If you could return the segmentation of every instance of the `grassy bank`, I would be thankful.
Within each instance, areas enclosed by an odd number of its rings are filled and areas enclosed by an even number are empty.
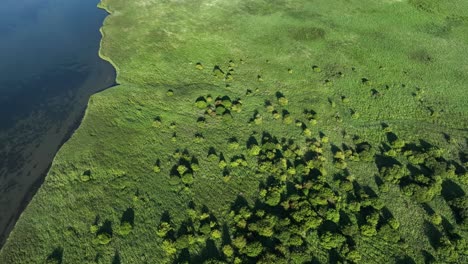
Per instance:
[[[61,263],[199,263],[206,261],[236,263],[335,263],[339,262],[382,263],[467,262],[467,218],[466,214],[468,110],[466,90],[468,63],[460,58],[468,57],[468,17],[462,12],[468,8],[464,0],[441,4],[437,1],[307,1],[143,1],[105,0],[99,5],[111,13],[104,23],[100,55],[117,67],[119,86],[92,96],[81,127],[59,152],[44,184],[21,217],[0,255],[1,263],[41,263],[45,261]]]

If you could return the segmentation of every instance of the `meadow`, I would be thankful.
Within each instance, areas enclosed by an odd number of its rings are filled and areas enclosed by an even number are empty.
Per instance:
[[[0,263],[468,263],[468,172],[468,89],[468,1],[404,0],[295,1],[279,0],[225,1],[203,0],[199,1],[103,0],[99,5],[110,13],[104,24],[100,55],[111,62],[118,71],[117,86],[92,96],[81,126],[59,152],[43,185],[21,217],[0,254]]]

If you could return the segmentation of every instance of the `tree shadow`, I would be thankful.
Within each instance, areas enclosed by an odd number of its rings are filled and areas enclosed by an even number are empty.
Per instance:
[[[427,264],[434,263],[436,260],[434,256],[429,252],[425,250],[422,250],[422,254],[424,259],[424,263]]]
[[[432,247],[435,249],[439,248],[440,244],[440,240],[442,237],[442,233],[431,223],[427,221],[425,221],[424,226],[426,236],[427,236]]]
[[[222,257],[214,241],[210,239],[208,240],[207,240],[202,250],[198,256],[194,256],[191,261],[190,263],[207,263],[204,261],[209,260],[222,260]]]
[[[334,155],[339,151],[341,151],[341,149],[337,146],[333,144],[331,144],[331,150],[333,155]]]
[[[427,203],[422,203],[421,206],[425,211],[428,215],[432,215],[436,213],[435,212]]]
[[[380,155],[376,155],[375,157],[375,161],[376,165],[379,170],[383,167],[390,167],[394,165],[400,165],[401,167],[401,163],[397,160],[391,157]]]
[[[432,144],[422,139],[419,139],[420,144],[423,149],[424,150],[428,150],[434,147]]]
[[[416,264],[416,263],[411,257],[407,256],[398,256],[397,258],[396,256],[395,263],[398,264]]]
[[[342,263],[343,260],[341,256],[336,249],[332,249],[328,251],[329,262],[327,263],[331,264]]]
[[[398,136],[394,133],[392,132],[388,132],[386,133],[387,141],[391,143],[397,140],[398,140]]]
[[[275,95],[277,99],[285,97],[283,93],[278,91],[278,92],[275,93]]]
[[[244,207],[248,207],[249,205],[247,201],[243,196],[239,195],[238,195],[235,200],[232,204],[231,206],[231,210],[234,210],[235,212],[239,212],[240,209]]]
[[[375,182],[378,187],[382,186],[384,183],[384,182],[381,177],[376,174],[375,176],[374,174],[374,178]]]
[[[232,240],[230,234],[229,228],[225,222],[222,227],[222,245],[228,245],[232,244]]]
[[[113,256],[112,264],[121,264],[121,259],[120,255],[118,251],[115,251],[114,258]]]
[[[388,220],[394,218],[392,213],[391,212],[387,207],[383,207],[381,211],[381,216],[385,222],[388,222]]]
[[[378,196],[376,192],[371,188],[368,186],[363,186],[362,188],[365,193],[370,197],[373,198],[377,198]]]
[[[193,263],[195,262],[191,261],[191,258],[189,250],[187,248],[183,248],[185,249],[182,249],[175,259],[174,258],[173,264],[184,263]]]
[[[106,220],[103,224],[99,229],[96,234],[98,235],[101,234],[105,234],[103,233],[110,235],[108,236],[112,236],[113,234],[112,226],[112,222],[110,220]]]
[[[63,253],[64,249],[62,247],[58,247],[54,249],[50,255],[48,255],[47,260],[49,264],[49,262],[53,263],[52,262],[60,264],[63,262]]]
[[[462,197],[465,196],[465,193],[461,187],[456,183],[451,180],[445,180],[442,184],[442,191],[441,193],[444,198],[446,201],[450,201],[456,198]]]
[[[455,228],[454,227],[447,219],[448,218],[442,217],[442,224],[441,222],[443,229],[444,227],[444,231],[448,234],[452,234]]]
[[[246,143],[247,148],[250,148],[255,145],[258,145],[258,142],[256,138],[252,135],[248,138],[248,139]]]
[[[130,208],[128,208],[123,214],[120,221],[121,221],[121,224],[125,223],[129,223],[133,228],[134,225],[134,219],[135,215],[134,213],[134,209]]]
[[[208,156],[214,155],[217,156],[217,153],[215,148],[214,147],[210,147],[208,151]]]

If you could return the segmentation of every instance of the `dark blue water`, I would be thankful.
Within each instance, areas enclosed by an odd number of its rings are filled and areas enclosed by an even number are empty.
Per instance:
[[[98,53],[101,36],[99,30],[107,14],[96,7],[98,0],[1,0],[0,5],[0,224],[0,246],[14,224],[19,214],[40,184],[57,150],[79,123],[86,106],[89,96],[114,84],[115,72],[111,65],[98,57]]]
[[[0,8],[0,129],[11,126],[17,119],[28,115],[31,111],[35,111],[45,98],[58,95],[64,95],[71,91],[77,90],[93,69],[97,54],[98,45],[101,37],[98,30],[105,16],[104,12],[96,8],[98,0],[3,0]]]

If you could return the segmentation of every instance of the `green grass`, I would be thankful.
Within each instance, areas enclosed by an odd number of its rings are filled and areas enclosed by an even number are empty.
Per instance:
[[[156,231],[164,212],[169,212],[176,227],[186,219],[189,202],[209,208],[220,224],[231,225],[230,207],[240,194],[252,205],[259,197],[259,186],[269,175],[256,173],[257,159],[248,155],[246,143],[252,135],[259,141],[263,132],[293,140],[303,149],[307,139],[320,138],[319,133],[325,134],[331,141],[324,146],[325,167],[328,171],[327,182],[336,190],[333,176],[345,173],[333,165],[332,146],[355,146],[355,137],[368,142],[377,150],[389,141],[381,123],[386,123],[400,139],[418,144],[423,140],[443,150],[443,159],[460,165],[454,182],[464,193],[468,186],[461,179],[466,170],[466,164],[468,115],[468,60],[468,27],[468,2],[427,0],[273,1],[199,1],[103,0],[101,5],[111,13],[104,23],[101,56],[112,61],[118,71],[117,86],[91,97],[82,125],[59,152],[43,185],[21,217],[0,254],[0,263],[40,263],[62,259],[64,263],[159,263],[167,260]],[[448,259],[439,256],[429,239],[427,207],[440,214],[464,240],[468,238],[466,230],[459,229],[446,197],[438,196],[424,205],[403,194],[398,185],[391,185],[388,192],[380,192],[374,176],[380,174],[375,162],[348,162],[348,170],[358,185],[371,188],[401,225],[398,231],[405,242],[397,244],[384,242],[379,235],[370,238],[359,235],[353,238],[364,263],[424,263],[423,250],[442,263]],[[195,106],[196,98],[209,95],[242,100],[242,112],[232,111],[232,119],[209,116]],[[185,150],[198,159],[200,170],[194,173],[194,182],[190,186],[174,185],[169,175],[171,169],[179,161],[172,154]],[[229,168],[231,178],[224,177],[218,161],[207,158],[211,146],[229,162],[233,156],[245,154],[248,167]],[[96,234],[89,229],[96,223],[101,225],[107,220],[112,223],[113,235],[110,243],[96,242]],[[135,211],[134,227],[128,235],[118,234],[122,216],[129,207]],[[277,111],[287,110],[292,118],[291,125],[274,119],[264,105],[269,100]],[[314,250],[315,260],[322,263],[333,262],[315,237],[308,246]],[[232,68],[232,81],[212,75],[216,65],[226,73]],[[317,125],[309,124],[303,110],[314,110],[317,114]],[[307,135],[295,123],[296,119],[304,122],[312,135]],[[278,91],[288,99],[287,106],[280,106],[277,99]],[[236,138],[240,144],[236,150],[229,147],[229,138]],[[459,264],[468,261],[460,249]],[[159,159],[161,172],[154,172],[154,165]],[[262,118],[261,123],[253,121],[256,111]],[[203,255],[201,246],[190,253]],[[405,165],[407,160],[400,154],[396,158]],[[204,125],[197,124],[197,119],[206,116]],[[196,141],[197,132],[203,135],[204,141]],[[161,124],[155,125],[155,118],[161,118]],[[83,175],[90,171],[89,181]],[[172,89],[173,96],[166,95]]]

